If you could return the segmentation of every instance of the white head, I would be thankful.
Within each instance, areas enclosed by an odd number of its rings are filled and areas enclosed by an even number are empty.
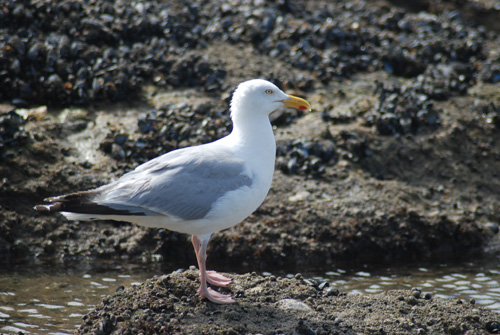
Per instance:
[[[284,106],[305,110],[311,109],[308,102],[302,99],[295,97],[286,94],[275,85],[263,79],[253,79],[240,84],[235,91],[231,103],[231,115],[233,119],[248,114],[258,114],[266,116],[278,108]]]

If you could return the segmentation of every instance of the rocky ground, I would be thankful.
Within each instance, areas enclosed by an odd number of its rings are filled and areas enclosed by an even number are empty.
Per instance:
[[[56,259],[64,262],[92,258],[147,258],[154,254],[184,267],[195,262],[188,238],[181,234],[111,222],[91,223],[68,222],[58,216],[42,216],[31,209],[45,197],[98,186],[162,153],[180,147],[211,141],[230,132],[231,126],[227,111],[231,92],[239,81],[261,76],[276,83],[288,92],[306,97],[314,107],[311,113],[280,110],[272,116],[278,144],[277,168],[271,192],[262,207],[240,225],[215,235],[209,248],[209,267],[242,267],[268,271],[280,269],[291,272],[306,271],[340,263],[399,262],[460,259],[498,254],[500,213],[500,41],[498,37],[500,10],[495,1],[423,1],[413,2],[385,1],[227,2],[159,3],[155,2],[103,1],[8,2],[0,4],[0,176],[0,261],[13,262],[25,259]],[[350,300],[353,307],[383,301],[392,307],[404,304],[408,291],[369,297],[321,297],[307,305],[317,311],[317,305],[342,306]],[[207,308],[220,317],[228,310],[241,319],[242,305],[224,308],[221,314],[204,302],[190,313],[204,313]],[[306,329],[348,331],[332,321],[301,323]],[[245,275],[237,278],[244,292],[252,289],[261,278]],[[250,315],[258,315],[255,309],[275,309],[284,292],[252,309]],[[450,334],[462,333],[460,319],[449,316]],[[410,328],[439,333],[445,326],[439,323],[436,332],[414,320]],[[432,308],[433,303],[422,299],[407,309]],[[197,299],[194,289],[181,293],[192,303]],[[298,320],[276,328],[296,329]],[[463,327],[476,327],[480,322],[472,318]],[[474,308],[449,302],[442,305],[457,308]],[[253,323],[248,323],[248,332],[257,331]],[[398,321],[389,317],[388,328]]]
[[[298,273],[295,278],[263,277],[254,274],[236,275],[230,290],[237,300],[235,304],[222,306],[203,302],[194,294],[198,288],[197,271],[187,271],[153,278],[139,286],[125,289],[120,287],[114,295],[107,297],[90,313],[84,317],[83,323],[76,334],[151,334],[155,333],[172,334],[298,334],[302,335],[329,334],[492,334],[499,325],[497,313],[476,307],[473,302],[451,299],[436,298],[419,290],[389,291],[375,295],[363,295],[339,293],[338,289],[305,281]]]

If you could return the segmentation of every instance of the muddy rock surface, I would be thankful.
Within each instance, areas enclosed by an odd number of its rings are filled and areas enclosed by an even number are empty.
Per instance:
[[[138,286],[129,288],[120,287],[114,295],[106,297],[94,310],[84,317],[83,323],[76,334],[150,334],[154,333],[177,334],[366,334],[490,334],[498,323],[498,313],[481,308],[468,301],[436,298],[419,290],[396,290],[368,296],[342,293],[337,288],[306,281],[299,273],[294,278],[262,277],[255,274],[235,275],[230,289],[224,289],[234,295],[237,301],[234,305],[216,305],[201,300],[196,293],[198,277],[197,271],[188,270],[153,278]]]
[[[115,222],[68,222],[60,216],[43,216],[32,209],[46,197],[96,187],[169,150],[212,141],[231,132],[228,110],[232,90],[240,82],[258,76],[272,81],[289,93],[305,97],[314,108],[307,113],[281,109],[271,116],[277,140],[277,163],[272,189],[264,204],[240,225],[214,235],[208,249],[210,268],[297,272],[323,269],[335,264],[392,263],[462,259],[498,254],[500,245],[500,10],[496,1],[363,1],[194,1],[187,5],[180,2],[83,1],[32,1],[0,3],[0,242],[0,263],[44,259],[65,263],[98,258],[161,259],[185,267],[196,262],[187,235]],[[491,313],[466,302],[426,299],[411,291],[389,292],[373,296],[331,295],[300,280],[237,274],[230,290],[239,302],[233,306],[215,306],[198,299],[195,271],[188,271],[153,279],[139,287],[122,289],[86,316],[80,332],[120,333],[119,329],[142,329],[145,334],[157,328],[180,333],[269,333],[281,329],[282,333],[317,334],[339,333],[478,334],[493,330]]]

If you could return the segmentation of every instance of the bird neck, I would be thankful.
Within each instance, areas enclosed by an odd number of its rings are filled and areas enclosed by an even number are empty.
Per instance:
[[[276,153],[276,145],[273,130],[268,116],[263,114],[261,115],[253,115],[250,117],[245,117],[244,114],[232,115],[233,125],[233,129],[230,135],[228,136],[232,144],[242,149],[249,154],[256,158],[260,158],[259,161],[269,163],[274,170],[274,166]]]

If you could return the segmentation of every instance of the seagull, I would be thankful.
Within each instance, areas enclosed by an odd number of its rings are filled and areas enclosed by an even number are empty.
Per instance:
[[[211,235],[215,232],[232,227],[245,219],[261,205],[270,190],[275,166],[276,145],[272,126],[268,114],[283,106],[303,110],[310,110],[310,104],[305,100],[285,93],[272,83],[262,79],[254,79],[239,84],[233,95],[230,105],[230,112],[233,128],[230,134],[211,143],[173,150],[139,166],[115,181],[98,188],[44,199],[47,204],[34,206],[37,211],[46,213],[61,212],[68,220],[112,220],[129,222],[147,227],[163,228],[192,235],[192,242],[198,263],[201,283],[199,291],[200,296],[218,304],[227,304],[235,302],[230,295],[225,295],[208,287],[207,283],[221,287],[228,287],[232,280],[214,271],[206,271],[207,248]]]

